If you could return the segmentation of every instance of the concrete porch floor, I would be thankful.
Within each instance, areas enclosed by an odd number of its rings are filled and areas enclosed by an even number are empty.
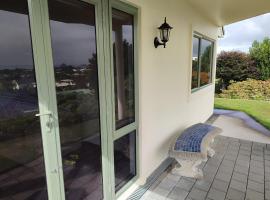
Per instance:
[[[178,176],[170,174],[169,170],[162,175],[151,187],[144,195],[141,199],[146,200],[216,200],[270,200],[270,145],[268,144],[249,141],[241,139],[224,136],[218,136],[212,146],[216,151],[215,156],[202,164],[204,175],[204,179],[200,180]]]

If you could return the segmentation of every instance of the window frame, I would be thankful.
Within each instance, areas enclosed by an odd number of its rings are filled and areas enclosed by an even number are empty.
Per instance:
[[[190,78],[191,82],[190,83],[191,93],[193,93],[209,86],[213,84],[213,80],[214,62],[214,56],[216,44],[216,40],[213,39],[200,33],[196,31],[193,31],[191,43],[192,47],[191,48],[191,76]],[[201,86],[201,81],[200,83],[201,77],[200,79],[201,67],[201,44],[202,40],[204,40],[210,42],[211,42],[212,46],[211,54],[210,69],[210,80],[208,84]],[[192,87],[192,70],[193,66],[192,66],[193,48],[193,42],[194,38],[195,38],[199,39],[198,56],[198,80],[197,87],[193,88]]]
[[[128,124],[118,129],[116,128],[115,113],[115,98],[114,89],[115,85],[114,78],[113,53],[112,43],[110,43],[111,65],[110,75],[111,79],[111,101],[110,108],[111,114],[110,112],[111,117],[110,126],[112,128],[108,136],[113,139],[109,140],[113,142],[109,145],[112,150],[111,154],[112,162],[113,163],[114,159],[114,150],[113,146],[115,141],[135,131],[136,142],[135,147],[136,168],[136,172],[135,176],[131,179],[121,188],[116,192],[115,189],[115,176],[111,177],[111,181],[113,186],[112,190],[114,195],[113,199],[117,199],[133,185],[138,179],[140,175],[140,171],[139,169],[140,163],[139,138],[140,136],[139,131],[139,99],[138,76],[139,72],[138,65],[139,61],[138,56],[138,32],[139,34],[138,27],[139,29],[138,22],[138,12],[139,8],[132,4],[119,1],[120,0],[109,0],[109,20],[110,28],[109,32],[110,36],[110,41],[112,41],[112,10],[115,9],[129,14],[133,16],[133,40],[134,44],[133,49],[134,81],[134,88],[135,114],[135,118],[134,122]],[[114,171],[114,164],[112,164],[111,169]]]

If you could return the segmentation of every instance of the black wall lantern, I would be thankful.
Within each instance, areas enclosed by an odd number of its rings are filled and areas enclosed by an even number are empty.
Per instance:
[[[161,45],[163,45],[165,49],[166,45],[166,44],[169,40],[171,28],[172,29],[174,28],[170,26],[166,21],[166,16],[164,22],[160,27],[158,27],[160,34],[160,40],[163,42],[161,43],[158,38],[159,37],[155,37],[154,42],[154,44],[155,48],[156,48]]]

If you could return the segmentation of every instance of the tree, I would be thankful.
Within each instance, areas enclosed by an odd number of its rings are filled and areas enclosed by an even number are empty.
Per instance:
[[[262,42],[258,42],[257,40],[254,41],[251,48],[249,50],[251,57],[255,62],[256,65],[260,72],[261,76],[261,78],[259,79],[266,80],[270,78],[270,38],[266,37]]]
[[[243,52],[235,51],[231,51],[227,52],[223,51],[218,55],[217,60],[217,67],[216,74],[217,72],[217,77],[222,83],[222,88],[227,88],[230,83],[230,81],[243,81],[247,79],[247,78],[258,79],[259,77],[259,73],[254,62],[251,58],[250,55]]]

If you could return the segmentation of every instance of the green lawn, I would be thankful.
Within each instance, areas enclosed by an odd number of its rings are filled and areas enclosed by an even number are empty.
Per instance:
[[[237,110],[242,111],[246,113],[252,117],[257,121],[263,125],[270,130],[270,102],[268,101],[247,100],[241,99],[233,99],[219,98],[215,98],[215,108],[233,110]]]

